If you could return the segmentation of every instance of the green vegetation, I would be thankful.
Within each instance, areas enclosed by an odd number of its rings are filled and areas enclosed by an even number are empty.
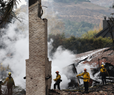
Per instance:
[[[100,23],[98,28],[97,26],[95,29],[95,26],[93,30],[90,30],[82,35],[82,38],[91,38],[95,36],[96,34],[102,30],[102,27]]]
[[[75,53],[79,53],[86,52],[91,50],[103,48],[107,47],[111,47],[113,44],[112,39],[110,38],[103,38],[101,37],[97,38],[89,37],[77,38],[73,36],[72,36],[69,38],[65,38],[64,34],[60,35],[60,34],[56,35],[49,35],[49,39],[48,39],[49,41],[51,37],[53,40],[54,40],[52,45],[53,45],[54,48],[53,48],[52,52],[56,52],[54,51],[60,46],[64,47],[66,49],[73,51]]]
[[[74,36],[77,37],[81,37],[82,35],[83,34],[84,34],[88,31],[94,28],[94,24],[93,24],[86,22],[76,22],[68,20],[69,21],[64,21],[65,25],[65,32],[64,32],[66,37]]]
[[[91,2],[88,0],[54,0],[55,2],[59,2],[68,3],[73,2],[77,3],[82,2]]]
[[[84,22],[76,22],[68,20],[62,20],[64,21],[60,20],[57,20],[56,18],[47,19],[49,20],[49,26],[52,26],[48,28],[51,30],[49,30],[50,32],[49,33],[53,35],[60,34],[64,33],[65,34],[65,38],[66,36],[67,38],[71,36],[80,37],[84,34],[88,32],[86,31],[88,31],[94,28],[95,25],[87,22],[82,21]]]

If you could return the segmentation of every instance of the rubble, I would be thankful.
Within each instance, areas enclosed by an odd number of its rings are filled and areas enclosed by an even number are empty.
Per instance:
[[[114,73],[113,75],[114,71],[114,50],[111,48],[102,48],[104,49],[99,49],[87,52],[81,54],[77,54],[76,57],[76,58],[75,62],[70,65],[65,68],[67,68],[66,71],[64,69],[64,73],[65,72],[72,71],[68,73],[71,73],[72,76],[70,78],[69,76],[66,72],[65,74],[67,77],[68,78],[71,80],[68,84],[68,88],[69,87],[73,88],[71,87],[76,86],[74,87],[78,86],[77,83],[78,82],[74,80],[77,80],[75,76],[75,74],[82,73],[82,72],[75,73],[77,72],[74,72],[78,70],[78,66],[81,64],[82,66],[84,63],[84,67],[85,65],[89,65],[90,66],[90,70],[91,74],[90,76],[91,80],[90,85],[94,84],[93,83],[97,84],[101,83],[101,79],[100,72],[101,64],[105,64],[105,66],[104,66],[108,72],[109,74],[106,75],[106,80],[110,82],[111,81],[113,81],[114,77]],[[81,77],[79,77],[80,81],[84,79]],[[75,66],[72,65],[74,64]]]
[[[83,89],[81,92],[74,90],[67,90],[69,89],[65,90],[50,90],[50,94],[48,95],[114,95],[114,83],[109,83],[105,85],[101,85],[101,84],[97,86],[91,87],[89,89],[89,93],[83,93]]]

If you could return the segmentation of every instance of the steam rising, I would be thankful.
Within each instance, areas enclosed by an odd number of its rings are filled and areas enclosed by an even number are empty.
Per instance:
[[[61,88],[63,89],[67,87],[68,86],[68,82],[71,80],[68,80],[66,76],[63,72],[63,68],[67,66],[72,63],[75,59],[75,57],[71,51],[67,50],[64,50],[61,46],[59,47],[58,47],[57,51],[54,53],[53,58],[54,59],[50,59],[52,62],[52,79],[54,79],[56,78],[56,76],[55,72],[58,71],[59,71],[62,79]],[[53,49],[52,48],[51,42],[53,42],[51,39],[51,41],[49,44],[48,42],[49,48],[48,52],[49,51],[51,50],[49,49]],[[51,88],[53,89],[53,87],[54,81],[52,80],[52,84]]]
[[[89,58],[86,60],[91,61],[92,58],[94,58],[90,56],[93,56],[91,55],[98,54],[98,52],[99,52],[105,49],[105,48],[97,50],[93,52],[94,51],[90,51],[86,56],[86,54],[81,56],[82,57],[76,57],[78,56],[74,54],[70,51],[66,49],[65,49],[61,46],[59,46],[54,54],[53,53],[53,58],[50,57],[50,55],[48,55],[50,60],[52,61],[52,81],[51,89],[53,89],[54,82],[53,79],[57,78],[56,77],[56,73],[54,72],[59,71],[60,73],[62,81],[61,84],[61,89],[66,89],[68,86],[68,84],[72,78],[73,79],[76,81],[77,81],[76,76],[78,74],[82,73],[85,67],[87,70],[87,72],[89,72],[91,79],[95,79],[93,80],[97,79],[97,81],[101,82],[101,80],[98,80],[98,78],[99,72],[98,72],[93,76],[91,68],[97,68],[97,65],[94,65],[97,63],[93,63],[92,65],[87,64],[89,63],[83,64],[84,61],[80,62],[76,67],[77,71],[77,73],[74,73],[72,69],[73,68],[72,65],[74,63],[76,65],[78,61],[75,60],[82,60],[86,58],[87,57]],[[51,51],[53,47],[52,45],[53,41],[52,38],[50,42],[48,42],[48,47],[49,51],[48,49],[49,53],[47,54],[50,54],[50,50]],[[81,84],[83,84],[83,80],[81,79],[80,78]]]
[[[21,1],[17,4],[17,8],[19,8],[24,5],[27,5],[28,4],[28,0],[19,0]]]
[[[8,73],[10,71],[12,72],[12,76],[14,79],[16,86],[20,86],[25,89],[25,85],[26,83],[24,79],[23,78],[26,74],[25,69],[26,71],[26,67],[25,60],[28,59],[28,46],[29,48],[28,43],[28,11],[27,6],[23,6],[23,10],[24,10],[23,12],[21,8],[17,17],[22,21],[20,22],[19,20],[15,19],[12,20],[13,23],[8,24],[7,28],[2,29],[0,30],[1,32],[2,38],[0,40],[0,44],[1,42],[3,46],[4,44],[4,48],[0,49],[0,55],[1,53],[0,61],[4,67],[7,67],[9,64],[9,68],[12,69],[8,71],[5,73]],[[4,76],[5,79],[8,76]]]
[[[93,51],[86,55],[80,56],[82,57],[77,57],[77,56],[72,53],[74,52],[65,49],[61,46],[58,47],[56,51],[53,55],[53,56],[52,58],[50,53],[53,47],[52,45],[53,41],[52,39],[49,43],[48,41],[48,56],[49,58],[52,62],[52,82],[51,89],[53,89],[53,85],[54,83],[53,79],[57,77],[56,76],[55,71],[59,71],[62,79],[61,85],[61,89],[64,89],[68,87],[68,83],[70,82],[70,79],[75,78],[76,78],[76,75],[78,74],[83,72],[84,68],[87,68],[87,70],[90,74],[90,77],[93,79],[99,78],[98,77],[99,72],[95,74],[95,76],[92,75],[91,67],[92,68],[96,68],[98,67],[93,64],[97,64],[95,63],[92,64],[94,65],[84,64],[83,65],[83,61],[79,63],[76,67],[77,70],[77,74],[75,73],[75,74],[73,73],[71,64],[75,63],[76,65],[77,63],[76,59],[77,60],[82,60],[86,58],[87,57],[88,57],[87,61],[91,61],[92,58],[90,58],[92,55],[97,53],[98,52],[104,50],[102,49],[95,52],[93,52]],[[56,29],[55,25],[56,26],[60,26],[58,25],[63,26],[65,25],[62,22],[57,19],[57,15],[59,15],[59,12],[55,12],[53,9],[54,4],[53,4],[52,0],[41,0],[44,1],[48,1],[45,3],[46,2],[42,2],[43,5],[48,7],[52,7],[50,8],[43,8],[44,12],[43,18],[44,17],[48,19],[48,29],[49,33],[54,34],[53,33],[50,32],[54,32],[55,35],[56,33],[57,35],[58,29],[60,29],[60,33],[63,33],[64,29],[64,27],[60,27]],[[82,79],[81,81],[81,85],[83,83]],[[50,9],[52,10],[47,10]],[[94,0],[90,0],[92,1]]]

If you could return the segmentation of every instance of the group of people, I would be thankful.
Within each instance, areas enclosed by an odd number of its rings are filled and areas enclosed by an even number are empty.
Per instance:
[[[12,95],[13,85],[15,88],[15,83],[11,75],[11,71],[10,73],[9,71],[8,76],[5,80],[4,82],[1,82],[0,87],[0,95],[2,94],[1,88],[1,84],[2,85],[6,84],[7,88],[7,95]]]
[[[77,75],[76,77],[81,76],[83,76],[84,86],[85,90],[84,93],[90,93],[88,92],[89,88],[90,76],[89,71],[88,73],[86,68],[85,68],[83,73]],[[104,67],[104,65],[101,65],[100,73],[102,81],[103,86],[105,83],[106,85],[106,74],[108,74],[109,75],[107,71]],[[60,87],[61,77],[59,73],[59,71],[54,72],[56,73],[56,78],[54,79],[55,83],[54,85],[54,89],[56,89],[56,85],[57,85],[59,90],[60,90]]]

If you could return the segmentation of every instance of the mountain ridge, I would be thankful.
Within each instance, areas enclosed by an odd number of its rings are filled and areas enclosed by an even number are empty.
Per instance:
[[[106,14],[106,16],[111,14],[111,13],[114,11],[110,9],[105,7],[102,7],[98,5],[93,4],[89,2],[84,2],[76,4],[72,3],[68,4],[66,3],[62,3],[58,2],[60,3],[54,2],[50,2],[52,3],[44,1],[43,4],[49,7],[45,10],[47,11],[52,14],[53,14],[53,12],[57,13],[56,15],[61,19],[68,19],[74,21],[74,20],[78,22],[83,21],[89,22],[90,23],[99,24],[102,19],[103,21],[103,16],[105,16]]]
[[[53,25],[55,25],[55,28],[59,29],[61,27],[57,27],[56,24],[56,22],[53,22],[55,21],[51,19],[54,17],[55,17],[56,21],[60,21],[64,23],[62,24],[65,24],[65,25],[62,25],[66,27],[65,29],[69,30],[67,28],[70,27],[70,31],[66,31],[66,30],[64,31],[71,34],[70,32],[73,32],[72,36],[73,34],[74,36],[74,32],[77,32],[77,30],[81,30],[79,29],[75,30],[75,25],[76,27],[77,23],[84,22],[91,23],[89,24],[96,26],[94,27],[101,25],[102,27],[102,22],[104,18],[104,16],[110,16],[110,15],[113,11],[113,10],[108,8],[93,4],[94,3],[86,2],[81,2],[76,4],[74,3],[68,3],[54,2],[44,1],[43,4],[44,5],[48,7],[46,10],[46,8],[42,8],[44,9],[44,14],[46,18],[49,19],[49,23],[54,23]],[[90,30],[93,30],[93,27],[91,27],[85,26],[85,29],[79,33],[82,33],[80,34],[75,34],[78,35],[79,36],[86,32]],[[72,26],[69,26],[68,22],[69,20]],[[46,17],[46,12],[48,15],[48,17]],[[51,24],[50,28],[51,28],[52,24]],[[67,22],[67,26],[66,25],[66,24]],[[80,24],[79,26],[81,26]],[[84,28],[83,26],[82,28]],[[61,32],[61,29],[60,30]]]

